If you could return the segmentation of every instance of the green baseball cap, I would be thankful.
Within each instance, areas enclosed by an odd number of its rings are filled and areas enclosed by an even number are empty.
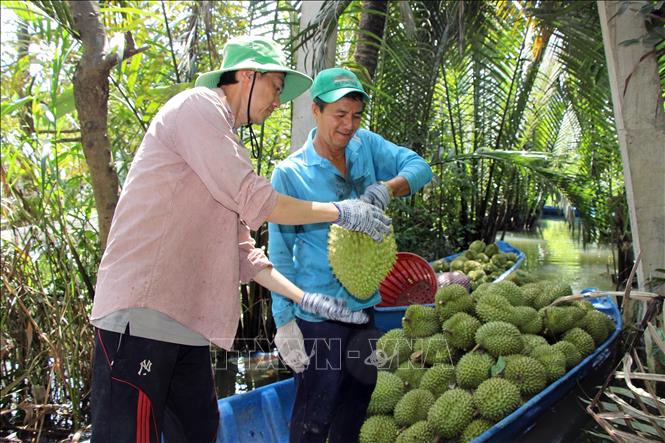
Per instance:
[[[306,75],[290,68],[283,52],[274,41],[263,37],[251,36],[245,36],[229,40],[224,47],[222,64],[221,69],[200,74],[194,85],[212,88],[216,87],[223,72],[242,70],[251,70],[259,72],[285,72],[284,86],[280,98],[281,103],[285,103],[292,100],[306,91],[312,83],[312,79]]]
[[[316,76],[311,88],[310,93],[313,99],[318,98],[327,103],[331,103],[337,101],[350,92],[359,92],[364,96],[364,100],[368,100],[369,98],[357,76],[352,71],[342,68],[332,68],[323,70]]]

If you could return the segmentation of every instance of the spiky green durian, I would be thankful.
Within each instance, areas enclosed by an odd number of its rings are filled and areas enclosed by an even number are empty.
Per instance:
[[[450,263],[450,271],[463,271],[464,265],[464,263],[468,260],[465,256],[460,256],[456,258]]]
[[[452,284],[438,289],[435,295],[435,309],[440,320],[444,321],[448,319],[458,312],[472,312],[474,303],[464,286],[457,284]]]
[[[475,240],[470,244],[468,249],[473,251],[476,253],[484,253],[486,246],[485,242],[482,240]]]
[[[553,382],[565,374],[566,370],[566,358],[563,352],[549,345],[543,345],[534,348],[531,353],[530,356],[539,361],[544,367],[547,373],[548,382]]]
[[[522,306],[526,304],[524,295],[521,288],[514,283],[510,281],[501,281],[499,282],[493,283],[490,289],[490,293],[499,295],[503,297],[513,306]]]
[[[359,443],[391,443],[395,442],[399,430],[394,418],[389,415],[375,415],[366,419],[361,428],[359,434]]]
[[[412,346],[411,339],[407,338],[402,328],[396,328],[385,333],[376,343],[376,351],[382,364],[379,369],[389,369],[393,370],[401,363],[409,358],[412,352]]]
[[[333,224],[330,228],[328,239],[328,260],[335,276],[349,293],[360,300],[367,300],[375,294],[381,283],[391,270],[396,260],[397,249],[394,235],[391,227],[391,233],[382,240],[378,242],[372,239],[369,235],[359,232],[348,230],[337,225]]]
[[[421,362],[408,360],[399,365],[394,374],[398,376],[404,382],[405,392],[419,387],[420,381],[426,370],[425,366]]]
[[[579,321],[579,326],[592,336],[593,340],[597,344],[604,342],[609,335],[613,328],[611,330],[607,321],[608,316],[594,309],[594,310],[587,311],[583,318]]]
[[[520,356],[506,362],[506,365],[503,374],[504,378],[514,383],[519,388],[521,393],[527,397],[529,397],[541,391],[547,385],[548,379],[546,370],[542,364],[537,360],[531,357],[525,356]]]
[[[529,306],[518,306],[514,308],[517,315],[518,327],[522,333],[531,334],[539,334],[543,328],[543,320],[538,311]]]
[[[448,364],[438,364],[428,369],[427,369],[421,378],[419,388],[428,390],[437,398],[444,392],[450,389],[455,382],[456,372],[455,366]]]
[[[433,405],[435,398],[430,391],[423,389],[415,389],[406,393],[399,401],[395,407],[394,411],[394,415],[396,423],[401,426],[409,426],[421,420],[426,420],[429,408]]]
[[[566,368],[569,369],[577,365],[581,361],[582,357],[580,352],[575,345],[567,341],[562,340],[552,345],[553,348],[559,350],[565,355],[566,359]]]
[[[494,358],[487,353],[473,352],[469,352],[461,357],[455,368],[456,374],[456,380],[459,387],[470,389],[475,389],[484,381],[490,377],[490,371],[495,362]]]
[[[567,306],[553,306],[545,308],[541,311],[543,316],[543,322],[544,326],[547,330],[548,334],[553,335],[559,335],[571,329],[584,317],[585,313],[581,308],[574,306]]]
[[[481,416],[486,419],[492,421],[498,421],[511,413],[518,408],[521,402],[520,391],[518,387],[513,383],[505,379],[499,378],[490,378],[479,385],[473,395],[473,402]]]
[[[494,243],[487,245],[484,252],[487,256],[491,258],[492,256],[500,252],[498,245]]]
[[[580,328],[573,328],[567,332],[563,337],[563,340],[570,342],[577,347],[584,358],[589,355],[595,350],[595,343],[591,335],[587,333],[587,332]]]
[[[537,297],[539,295],[543,292],[543,287],[538,283],[528,283],[522,286],[521,287],[524,298],[525,304],[528,306],[534,307],[534,301]]]
[[[428,416],[427,420],[434,430],[444,437],[451,439],[459,436],[471,421],[474,413],[473,398],[467,391],[456,388],[447,391],[438,398],[428,412]]]
[[[404,383],[402,379],[395,374],[385,371],[378,371],[376,385],[372,394],[367,412],[370,415],[392,414],[395,406],[402,397],[404,393]]]
[[[512,324],[506,322],[494,321],[483,325],[477,330],[475,335],[476,343],[485,349],[494,356],[516,354],[522,352],[524,344],[521,334],[518,328]]]
[[[484,419],[474,419],[464,430],[460,438],[461,443],[469,443],[478,437],[486,431],[492,427],[492,423]]]
[[[427,337],[414,340],[414,354],[411,356],[417,360],[426,362],[428,364],[433,365],[438,363],[451,364],[456,360],[457,354],[456,349],[449,344],[448,341],[443,334],[439,333]]]
[[[483,322],[502,321],[514,324],[518,324],[518,314],[513,306],[501,295],[490,293],[486,293],[486,295],[482,295],[477,301],[475,309],[478,318]]]
[[[435,439],[435,432],[427,421],[423,420],[415,423],[401,432],[397,437],[396,443],[432,443]]]
[[[440,331],[441,324],[434,308],[420,305],[410,305],[406,310],[402,322],[402,327],[406,336],[413,338],[430,336]]]
[[[530,353],[535,347],[543,345],[549,345],[549,342],[543,337],[539,335],[529,334],[523,334],[522,336],[525,345],[522,354],[529,355]]]
[[[464,263],[463,272],[468,275],[470,272],[475,270],[482,269],[483,265],[479,261],[473,260],[468,260],[468,261]]]
[[[458,349],[465,350],[469,349],[475,345],[475,332],[481,325],[479,320],[465,312],[458,312],[447,320],[443,322],[442,329],[444,335],[448,340],[451,345]]]

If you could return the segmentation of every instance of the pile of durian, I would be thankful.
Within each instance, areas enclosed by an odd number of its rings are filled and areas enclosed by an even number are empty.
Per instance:
[[[551,304],[560,297],[572,294],[570,285],[548,281],[529,283],[521,287],[510,281],[480,284],[470,295],[463,286],[455,284],[441,288],[436,293],[434,307],[413,304],[406,309],[401,328],[388,331],[376,343],[376,354],[379,367],[377,383],[369,404],[367,418],[360,431],[360,443],[419,442],[469,442],[514,411],[530,398],[564,375],[567,371],[593,352],[614,331],[615,323],[586,300]]]
[[[477,240],[472,242],[467,250],[453,260],[449,262],[445,259],[440,259],[431,264],[436,272],[460,272],[466,275],[471,281],[471,289],[474,290],[483,283],[487,283],[492,282],[503,273],[514,265],[518,258],[516,254],[512,252],[505,253],[500,251],[498,245],[494,243],[487,245],[481,240]],[[522,272],[518,277],[522,278]]]

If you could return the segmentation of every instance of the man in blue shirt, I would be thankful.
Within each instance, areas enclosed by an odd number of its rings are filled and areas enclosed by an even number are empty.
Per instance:
[[[327,241],[330,223],[289,226],[270,223],[269,228],[269,257],[276,269],[306,291],[326,293],[343,299],[351,311],[366,310],[371,319],[368,324],[354,325],[326,320],[304,311],[288,299],[273,292],[272,312],[278,329],[275,341],[281,355],[295,372],[296,396],[290,428],[291,442],[324,442],[328,436],[331,443],[356,441],[376,380],[376,367],[365,362],[371,351],[370,339],[378,337],[373,322],[373,306],[381,301],[378,292],[366,300],[359,300],[346,291],[333,274],[327,258]],[[410,149],[393,144],[375,133],[359,128],[365,101],[369,98],[355,74],[345,69],[333,68],[319,72],[310,91],[313,100],[312,111],[317,125],[310,133],[304,146],[279,164],[273,173],[272,184],[277,191],[303,200],[336,201],[348,198],[358,198],[385,209],[392,197],[412,195],[432,179],[432,171],[426,161]]]

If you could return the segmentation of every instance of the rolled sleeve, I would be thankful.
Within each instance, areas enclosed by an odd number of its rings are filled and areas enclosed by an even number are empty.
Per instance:
[[[411,196],[421,189],[431,181],[433,174],[430,166],[420,155],[408,148],[397,145],[370,131],[360,130],[362,133],[363,142],[371,147],[373,162],[376,168],[375,173],[378,180],[389,180],[397,176],[401,176],[405,178],[409,184]]]

